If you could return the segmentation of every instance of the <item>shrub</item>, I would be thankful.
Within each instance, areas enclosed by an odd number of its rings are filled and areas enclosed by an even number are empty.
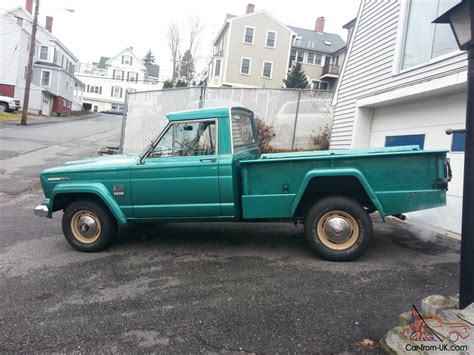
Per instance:
[[[320,133],[316,135],[311,137],[312,142],[316,150],[327,150],[329,149],[330,141],[330,130],[328,125],[327,125],[322,129],[321,129]]]
[[[273,127],[267,124],[262,120],[257,118],[256,121],[256,126],[259,143],[259,147],[261,152],[263,153],[267,152],[271,152],[272,147],[270,145],[271,140],[272,140],[275,135],[275,131]]]

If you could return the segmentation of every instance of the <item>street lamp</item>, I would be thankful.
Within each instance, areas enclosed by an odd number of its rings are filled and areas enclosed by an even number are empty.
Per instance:
[[[461,50],[467,50],[468,58],[467,87],[466,129],[465,130],[465,153],[464,176],[462,217],[461,251],[460,274],[459,297],[459,306],[461,310],[474,302],[474,0],[463,0],[460,3],[450,9],[433,21],[433,23],[446,24],[450,24],[458,45]]]

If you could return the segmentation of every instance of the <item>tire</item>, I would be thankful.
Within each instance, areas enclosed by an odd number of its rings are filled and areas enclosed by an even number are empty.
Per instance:
[[[365,252],[369,246],[372,238],[373,230],[372,222],[369,215],[359,203],[350,198],[342,196],[333,196],[324,198],[315,203],[305,216],[304,225],[305,237],[317,254],[324,259],[334,261],[350,261],[355,259]]]
[[[8,105],[4,103],[0,103],[0,112],[7,112],[9,107],[8,106]]]
[[[117,233],[117,222],[108,209],[101,203],[90,200],[79,200],[72,203],[65,208],[62,220],[62,227],[64,235],[69,244],[79,251],[84,252],[98,252],[110,245]]]

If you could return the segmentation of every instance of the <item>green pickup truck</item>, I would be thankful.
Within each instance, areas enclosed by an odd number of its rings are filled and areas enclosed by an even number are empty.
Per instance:
[[[118,225],[148,221],[220,221],[224,222],[287,221],[304,224],[304,233],[309,243],[321,258],[339,261],[351,260],[362,254],[370,244],[373,231],[370,213],[377,212],[383,217],[445,205],[449,177],[446,151],[424,151],[415,146],[358,150],[314,151],[264,154],[260,153],[253,111],[240,107],[219,107],[172,113],[167,114],[168,125],[144,150],[139,156],[112,155],[75,161],[43,171],[40,178],[46,199],[34,209],[36,215],[51,218],[54,211],[63,210],[62,227],[67,241],[76,249],[86,252],[100,251],[110,244],[117,233]]]

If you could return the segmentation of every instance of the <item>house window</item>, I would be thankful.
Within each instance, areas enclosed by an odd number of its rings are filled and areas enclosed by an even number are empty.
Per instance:
[[[303,62],[304,52],[305,51],[297,51],[296,61],[299,62]]]
[[[122,98],[122,95],[123,91],[121,87],[112,87],[111,92],[111,96],[115,98]]]
[[[137,82],[138,74],[135,72],[128,72],[127,75],[127,81],[136,82]]]
[[[453,134],[453,137],[451,149],[452,152],[464,152],[465,150],[465,145],[466,133],[464,132],[457,132]]]
[[[315,54],[315,57],[314,64],[321,65],[322,61],[322,55],[320,54]]]
[[[214,72],[214,76],[218,77],[220,76],[221,68],[221,59],[216,59],[215,63]]]
[[[290,55],[290,61],[292,62],[296,60],[296,50],[291,50]]]
[[[42,70],[41,75],[41,85],[49,87],[50,86],[51,72],[46,70]]]
[[[422,150],[424,147],[425,136],[424,134],[420,134],[418,135],[408,135],[390,136],[386,136],[385,145],[385,147],[403,146],[410,145],[418,145]]]
[[[313,52],[308,52],[307,59],[307,63],[312,64],[314,63],[314,56],[315,56]]]
[[[123,80],[124,76],[124,72],[121,70],[115,70],[114,68],[113,73],[113,79],[119,80]]]
[[[262,77],[265,78],[271,79],[272,73],[272,67],[273,63],[271,62],[263,62],[263,64]]]
[[[65,59],[64,54],[62,54],[61,59],[61,67],[64,67],[64,57]]]
[[[276,32],[272,31],[267,31],[266,43],[266,47],[273,48],[275,48],[276,38]]]
[[[124,64],[128,65],[132,65],[133,59],[132,57],[127,55],[123,55],[122,58],[122,59],[121,63]]]
[[[43,60],[48,60],[48,54],[49,48],[46,46],[41,46],[40,53],[40,59]]]
[[[16,21],[17,25],[21,26],[22,28],[23,26],[23,18],[21,17],[16,17]]]
[[[302,37],[298,36],[294,38],[294,44],[295,46],[299,46],[301,43]]]
[[[254,35],[255,29],[252,27],[245,26],[244,37],[244,43],[251,44],[255,43],[254,42]]]
[[[241,67],[240,74],[249,75],[250,75],[251,59],[249,58],[242,58],[241,61]]]
[[[25,65],[24,70],[24,79],[26,80],[27,75],[28,71],[28,67],[29,66]]]
[[[423,0],[411,0],[409,7],[408,18],[405,36],[405,42],[402,59],[402,70],[416,65],[428,62],[432,59],[451,52],[458,50],[458,47],[451,29],[448,24],[432,24],[431,22],[440,15],[460,1],[456,0],[433,0],[429,1]]]

